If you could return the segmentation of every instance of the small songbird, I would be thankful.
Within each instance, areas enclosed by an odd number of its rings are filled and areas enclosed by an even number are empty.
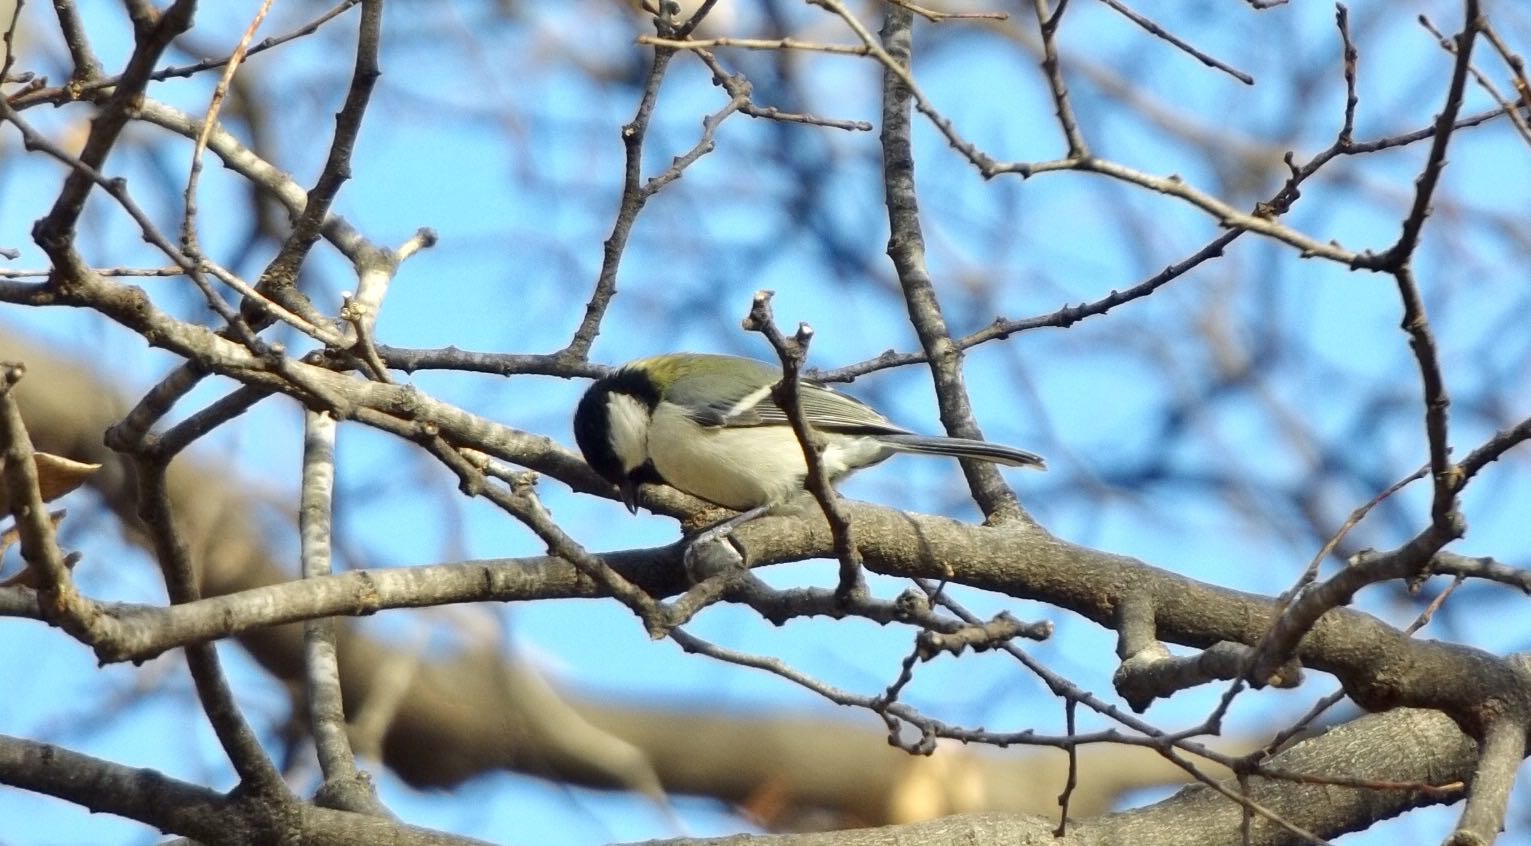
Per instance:
[[[644,482],[663,482],[686,493],[752,516],[780,508],[803,493],[807,469],[804,453],[784,410],[772,399],[772,389],[783,378],[780,368],[751,359],[713,354],[674,353],[635,360],[590,385],[574,415],[574,435],[590,467],[617,487],[628,510],[636,512],[637,487]],[[799,393],[804,419],[823,441],[822,462],[831,482],[900,453],[950,456],[1045,470],[1044,459],[1028,451],[971,439],[918,435],[895,424],[863,402],[818,383],[802,379]]]

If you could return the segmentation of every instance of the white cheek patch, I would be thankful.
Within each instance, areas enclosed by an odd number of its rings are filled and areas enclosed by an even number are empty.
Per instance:
[[[641,402],[630,395],[613,393],[608,398],[608,413],[611,445],[622,466],[623,472],[630,472],[643,464],[648,458],[648,433],[651,415],[649,409]]]

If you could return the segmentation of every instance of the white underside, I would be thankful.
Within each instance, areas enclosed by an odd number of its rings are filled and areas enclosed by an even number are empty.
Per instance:
[[[752,427],[703,427],[694,422],[679,407],[662,402],[654,411],[648,433],[648,455],[658,473],[673,487],[718,504],[738,510],[785,503],[802,491],[807,466],[800,445],[790,427],[776,425]],[[824,466],[832,480],[888,457],[892,452],[871,437],[830,436],[823,455]]]

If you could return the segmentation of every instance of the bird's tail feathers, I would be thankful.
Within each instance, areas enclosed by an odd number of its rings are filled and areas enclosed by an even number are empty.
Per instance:
[[[1030,452],[1007,446],[963,438],[926,436],[914,434],[886,434],[878,439],[897,452],[946,456],[973,459],[1011,466],[1045,469],[1045,462],[1042,457]]]

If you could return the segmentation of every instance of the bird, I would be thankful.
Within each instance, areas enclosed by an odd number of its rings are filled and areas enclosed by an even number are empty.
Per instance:
[[[768,512],[785,513],[801,504],[808,470],[804,452],[785,411],[773,400],[773,389],[784,375],[779,367],[752,359],[726,355],[678,352],[637,359],[592,382],[579,402],[573,418],[574,435],[587,463],[597,474],[615,486],[627,510],[636,514],[639,485],[658,482],[742,514],[725,522],[729,528]],[[1032,452],[974,439],[920,435],[898,425],[859,399],[804,378],[798,384],[803,419],[822,441],[821,462],[831,483],[899,453],[946,456],[1044,470],[1044,458]]]

